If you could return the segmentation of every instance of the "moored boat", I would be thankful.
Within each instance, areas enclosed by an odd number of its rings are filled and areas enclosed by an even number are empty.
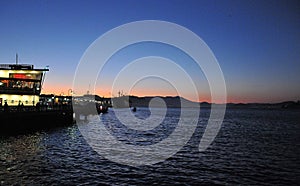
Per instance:
[[[19,64],[16,60],[16,64],[0,64],[0,116],[1,120],[0,125],[0,133],[3,134],[20,133],[33,130],[68,125],[73,123],[73,111],[70,105],[62,107],[54,107],[51,109],[41,109],[40,104],[40,97],[43,83],[45,78],[45,73],[50,70],[47,68],[34,68],[34,65],[28,64]]]

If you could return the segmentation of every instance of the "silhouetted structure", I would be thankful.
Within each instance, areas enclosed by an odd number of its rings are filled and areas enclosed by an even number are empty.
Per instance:
[[[23,64],[0,64],[0,104],[1,108],[4,101],[3,109],[0,113],[1,122],[0,127],[0,133],[1,135],[22,133],[39,129],[43,129],[74,124],[72,105],[65,106],[49,107],[44,109],[42,104],[40,101],[40,94],[45,74],[48,69],[36,69],[33,65]],[[55,97],[58,99],[63,99],[63,102],[58,101],[58,103],[64,103],[65,98]]]

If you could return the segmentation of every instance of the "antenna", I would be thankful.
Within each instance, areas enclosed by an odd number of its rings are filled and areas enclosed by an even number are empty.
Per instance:
[[[16,52],[16,65],[18,65],[18,54]]]

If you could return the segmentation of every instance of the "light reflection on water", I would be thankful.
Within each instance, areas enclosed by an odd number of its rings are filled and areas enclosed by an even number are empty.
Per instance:
[[[299,168],[300,164],[299,155],[300,145],[299,141],[300,123],[300,112],[295,110],[269,110],[247,109],[228,109],[221,129],[217,137],[210,147],[203,153],[198,152],[198,146],[209,116],[209,109],[202,109],[197,129],[188,144],[181,149],[177,154],[161,163],[150,166],[144,166],[136,168],[118,164],[107,160],[96,153],[85,141],[78,130],[77,125],[24,135],[0,138],[0,177],[1,185],[10,185],[14,184],[27,185],[42,185],[59,184],[78,185],[82,184],[93,185],[105,184],[110,185],[141,185],[156,184],[163,185],[202,184],[241,185],[297,185],[300,174]],[[113,111],[100,116],[106,123],[111,132],[120,140],[134,144],[145,145],[154,143],[168,136],[173,130],[179,117],[177,109],[171,109],[167,114],[167,124],[159,126],[150,132],[131,133],[114,118]],[[135,114],[140,118],[148,118],[149,112],[145,109],[140,109]]]

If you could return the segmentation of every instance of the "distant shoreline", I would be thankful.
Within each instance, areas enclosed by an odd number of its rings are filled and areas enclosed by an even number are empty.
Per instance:
[[[205,107],[209,108],[213,105],[225,105],[223,104],[212,103],[204,102],[194,102],[178,96],[147,96],[143,97],[133,96],[122,96],[120,97],[111,98],[111,99],[113,103],[119,104],[117,107],[121,105],[126,105],[136,107],[148,107],[150,102],[150,100],[152,106],[156,106],[160,107],[163,105],[157,101],[151,101],[153,98],[159,98],[159,99],[164,101],[166,106],[170,107],[177,108],[181,107],[181,100],[183,103],[185,108],[186,107],[198,107],[200,106],[201,108]],[[226,107],[229,108],[255,108],[276,109],[300,109],[300,101],[283,101],[285,102],[273,103],[226,103]]]

